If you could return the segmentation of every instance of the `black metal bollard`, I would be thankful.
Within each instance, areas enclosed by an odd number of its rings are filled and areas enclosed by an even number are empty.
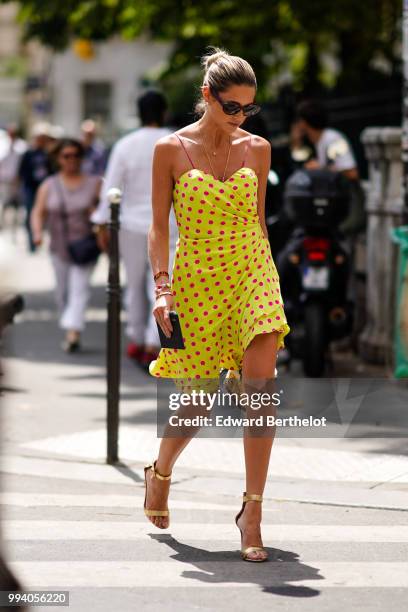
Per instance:
[[[110,219],[109,228],[110,232],[109,245],[109,270],[107,292],[108,321],[107,330],[107,464],[114,464],[118,462],[119,405],[120,372],[121,354],[121,294],[119,264],[119,239],[118,235],[119,225],[119,212],[122,193],[120,189],[113,188],[108,191],[108,198],[110,205]]]

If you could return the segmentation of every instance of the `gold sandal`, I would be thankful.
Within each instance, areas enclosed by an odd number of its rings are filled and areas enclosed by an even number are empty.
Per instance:
[[[144,468],[145,492],[144,507],[144,512],[147,517],[154,516],[169,516],[169,510],[150,510],[146,508],[147,492],[147,471],[149,470],[152,472],[150,477],[153,478],[155,477],[161,480],[171,480],[171,473],[168,475],[163,475],[158,472],[155,466],[157,459],[150,464],[146,465]]]
[[[251,552],[256,551],[262,551],[266,552],[266,549],[264,547],[256,546],[249,546],[245,548],[242,548],[242,544],[243,536],[242,531],[238,524],[238,520],[241,516],[244,510],[247,501],[253,501],[262,502],[263,500],[262,495],[256,494],[247,494],[245,491],[243,494],[243,503],[240,512],[236,515],[235,520],[236,524],[240,531],[241,535],[241,555],[243,560],[254,562],[262,562],[267,560],[268,556],[266,555],[261,558],[252,558],[248,556]]]

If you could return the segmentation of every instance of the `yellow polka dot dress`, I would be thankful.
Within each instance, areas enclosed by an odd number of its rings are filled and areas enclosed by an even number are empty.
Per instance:
[[[178,313],[186,349],[162,348],[156,360],[150,362],[149,371],[152,376],[179,379],[219,378],[220,369],[240,370],[245,349],[256,334],[278,331],[278,350],[284,346],[284,338],[290,331],[284,312],[278,276],[268,240],[264,236],[257,212],[257,199],[258,179],[256,173],[245,165],[245,155],[242,167],[224,182],[194,167],[186,149],[184,149],[193,167],[178,178],[174,187],[173,204],[179,232],[171,280],[175,309]]]

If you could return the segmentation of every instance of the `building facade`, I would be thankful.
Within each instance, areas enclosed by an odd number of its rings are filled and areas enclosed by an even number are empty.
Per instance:
[[[99,124],[101,133],[107,140],[113,140],[138,125],[135,100],[144,90],[147,84],[145,78],[147,74],[154,74],[166,60],[170,49],[170,44],[156,43],[141,37],[137,41],[127,42],[117,39],[113,39],[105,43],[88,43],[88,47],[78,49],[74,44],[63,53],[54,54],[51,61],[48,82],[50,101],[50,119],[52,123],[62,126],[66,133],[77,134],[83,119],[92,118]]]

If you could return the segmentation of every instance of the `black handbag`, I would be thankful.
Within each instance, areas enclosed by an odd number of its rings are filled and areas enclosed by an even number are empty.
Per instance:
[[[72,262],[78,265],[85,265],[96,261],[99,256],[101,251],[97,243],[96,235],[92,232],[83,238],[72,241],[68,241],[68,215],[63,194],[62,187],[59,181],[59,177],[56,177],[61,199],[61,213],[67,244],[67,249]]]

